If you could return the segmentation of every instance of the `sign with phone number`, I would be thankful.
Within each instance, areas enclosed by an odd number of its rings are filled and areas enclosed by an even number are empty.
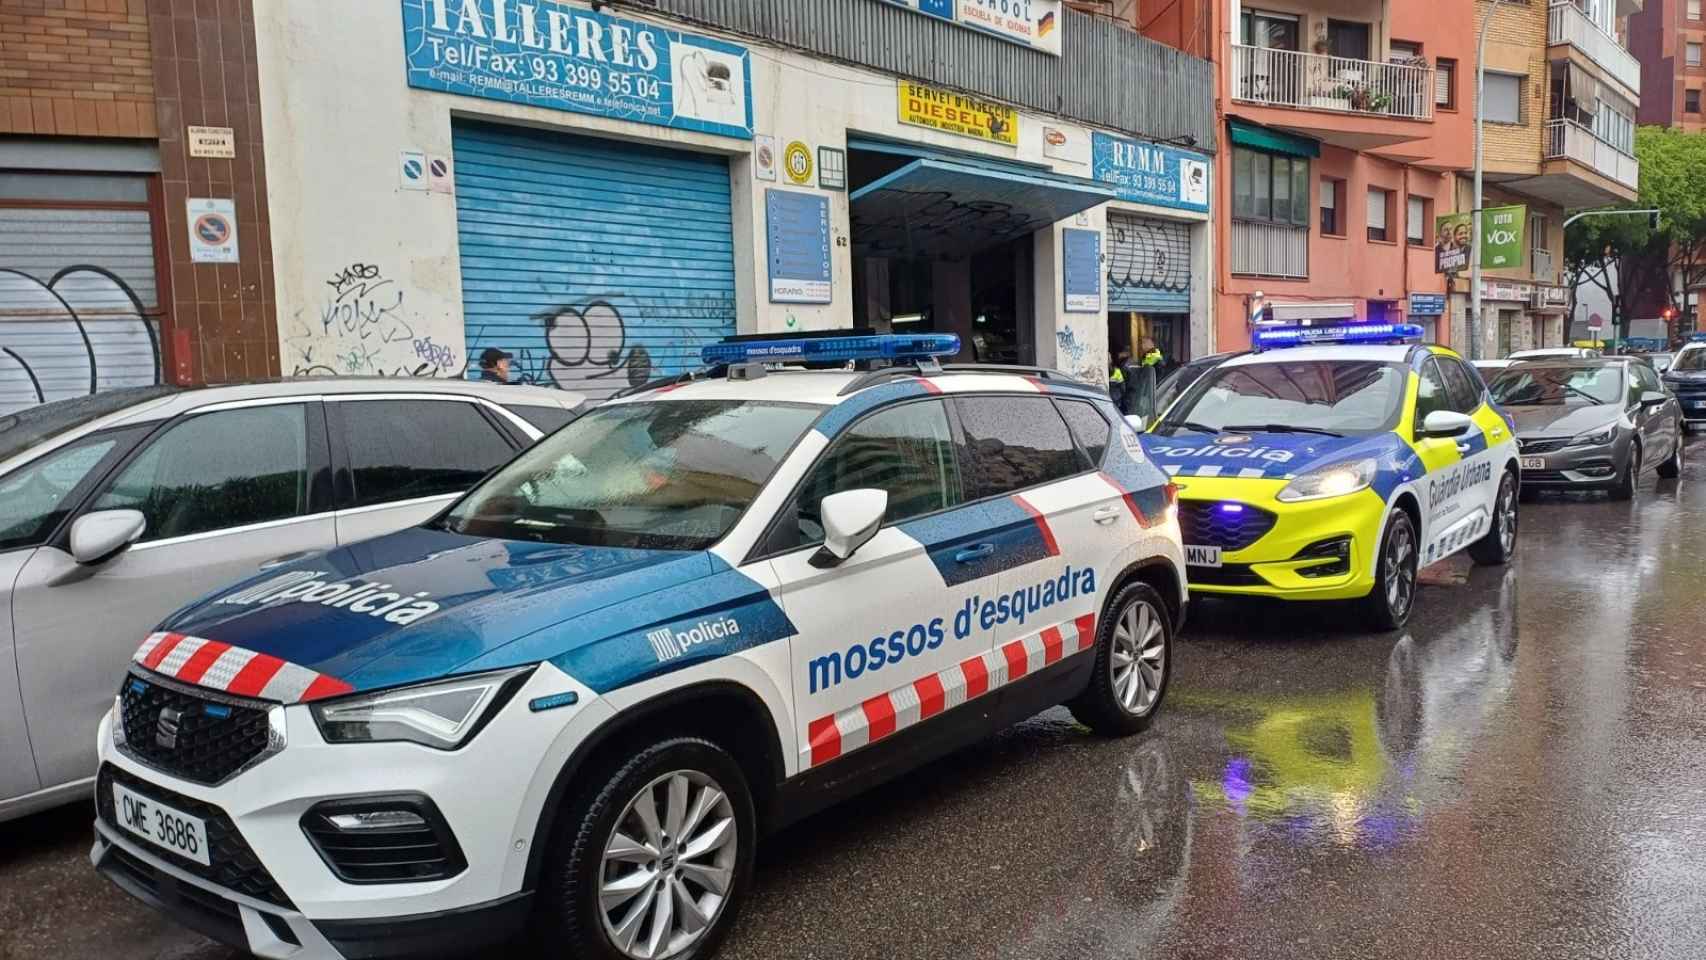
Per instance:
[[[564,5],[512,3],[508,0],[402,0],[408,85],[412,87],[747,139],[752,137],[749,51],[730,43]]]

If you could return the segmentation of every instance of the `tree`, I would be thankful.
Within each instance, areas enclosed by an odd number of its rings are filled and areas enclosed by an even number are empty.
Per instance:
[[[1637,216],[1585,217],[1566,230],[1565,268],[1570,280],[1573,316],[1574,292],[1581,283],[1592,284],[1605,294],[1611,306],[1611,324],[1615,336],[1627,337],[1629,324],[1643,274],[1650,271],[1650,251],[1655,242],[1655,235],[1647,219]]]

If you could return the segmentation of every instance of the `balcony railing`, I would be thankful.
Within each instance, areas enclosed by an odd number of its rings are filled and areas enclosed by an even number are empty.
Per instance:
[[[1531,249],[1531,264],[1532,276],[1538,281],[1550,284],[1557,282],[1553,256],[1550,250],[1544,249]]]
[[[1545,159],[1569,159],[1592,169],[1631,189],[1638,188],[1639,164],[1635,157],[1602,139],[1589,128],[1577,122],[1565,119],[1553,119],[1546,123]]]
[[[1235,220],[1232,224],[1232,249],[1231,272],[1238,275],[1287,278],[1308,278],[1309,229],[1258,221]]]
[[[1258,104],[1427,120],[1433,116],[1434,98],[1433,70],[1430,66],[1400,64],[1241,45],[1233,46],[1233,75],[1234,99]]]
[[[1590,19],[1572,0],[1553,0],[1548,9],[1549,44],[1568,44],[1581,50],[1587,57],[1638,96],[1640,92],[1640,66],[1638,60],[1621,45],[1616,38]]]

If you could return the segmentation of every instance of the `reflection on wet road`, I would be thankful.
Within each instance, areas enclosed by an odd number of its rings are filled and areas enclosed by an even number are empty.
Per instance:
[[[721,955],[734,958],[1546,958],[1706,958],[1706,634],[1699,581],[1706,568],[1706,474],[1677,483],[1649,481],[1634,504],[1556,498],[1525,505],[1519,561],[1509,570],[1473,570],[1465,585],[1425,587],[1407,633],[1373,636],[1335,625],[1335,612],[1316,607],[1200,605],[1176,660],[1165,713],[1143,737],[1097,740],[1057,709],[782,833],[763,852],[753,898]],[[210,958],[228,956],[117,899],[80,861],[87,832],[59,814],[28,830],[0,828],[0,956],[81,956]]]

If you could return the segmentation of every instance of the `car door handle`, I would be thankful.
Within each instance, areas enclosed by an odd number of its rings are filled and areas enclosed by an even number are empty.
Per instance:
[[[1092,514],[1092,520],[1098,524],[1105,525],[1114,522],[1118,517],[1120,512],[1118,508],[1112,506],[1108,506],[1100,509]]]
[[[959,550],[954,556],[955,561],[959,563],[971,563],[989,556],[995,551],[995,545],[986,543]]]
[[[1456,448],[1460,455],[1469,455],[1472,449],[1470,444],[1462,442],[1456,443]]]
[[[314,551],[299,551],[272,558],[260,564],[258,569],[263,570],[271,569],[291,563],[311,555]]]

